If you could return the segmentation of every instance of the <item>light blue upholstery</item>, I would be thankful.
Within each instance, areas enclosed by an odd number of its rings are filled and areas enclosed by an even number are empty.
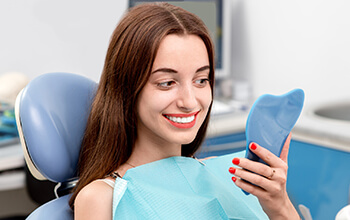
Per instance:
[[[76,169],[81,143],[85,129],[88,116],[90,112],[90,107],[97,87],[97,83],[83,76],[69,73],[48,73],[40,76],[32,80],[23,90],[17,98],[16,105],[16,116],[23,149],[28,167],[34,176],[40,179],[47,179],[54,182],[61,183],[66,183],[71,179],[76,177]],[[30,215],[28,219],[72,219],[72,214],[67,203],[68,199],[68,195],[43,205]]]
[[[44,204],[37,209],[27,217],[27,220],[45,220],[43,219],[52,220],[69,220],[74,219],[74,217],[73,213],[70,208],[68,203],[70,195],[66,195],[66,196],[61,197]]]

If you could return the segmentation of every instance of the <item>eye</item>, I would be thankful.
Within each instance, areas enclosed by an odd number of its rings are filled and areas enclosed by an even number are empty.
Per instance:
[[[165,82],[157,83],[157,86],[162,89],[168,89],[172,87],[175,83],[175,81],[167,81]]]
[[[203,79],[198,79],[194,81],[195,84],[200,87],[204,87],[208,84],[209,80],[208,78],[201,78]]]

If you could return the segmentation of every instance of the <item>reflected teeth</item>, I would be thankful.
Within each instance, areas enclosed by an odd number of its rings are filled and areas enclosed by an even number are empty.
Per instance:
[[[174,122],[179,123],[188,123],[192,122],[195,118],[194,114],[193,116],[187,117],[178,117],[166,116],[168,119]]]

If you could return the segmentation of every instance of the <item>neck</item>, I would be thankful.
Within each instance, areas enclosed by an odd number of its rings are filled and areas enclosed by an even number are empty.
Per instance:
[[[151,141],[146,141],[148,140],[138,138],[136,141],[133,151],[128,161],[128,163],[132,164],[133,166],[137,166],[148,163],[163,159],[174,156],[181,156],[181,145],[179,144],[174,144],[164,143],[160,144],[154,143]]]

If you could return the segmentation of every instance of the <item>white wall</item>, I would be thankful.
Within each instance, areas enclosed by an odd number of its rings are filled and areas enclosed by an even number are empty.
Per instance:
[[[252,81],[253,93],[255,97],[263,93],[283,93],[295,87],[300,87],[306,91],[306,104],[350,98],[350,90],[349,86],[350,76],[350,1],[344,0],[271,0],[243,0],[243,4],[245,29],[247,57],[250,67],[247,73]]]
[[[38,75],[49,72],[72,72],[84,75],[98,81],[103,65],[106,51],[111,34],[121,17],[127,7],[127,0],[104,0],[100,1],[92,0],[57,0],[53,1],[41,0],[0,0],[0,74],[15,71],[26,74],[30,79]]]
[[[350,1],[341,0],[233,0],[239,3],[233,11],[233,24],[236,31],[233,35],[234,49],[239,49],[238,53],[233,53],[235,67],[232,68],[238,79],[248,79],[252,82],[253,96],[256,97],[263,93],[283,93],[295,87],[299,87],[305,90],[307,103],[326,101],[350,96],[348,85],[350,78],[350,22]],[[10,71],[18,71],[26,74],[31,78],[47,72],[60,71],[79,73],[98,80],[103,64],[110,35],[127,7],[127,0],[73,0],[50,1],[44,0],[0,0],[0,74]]]

